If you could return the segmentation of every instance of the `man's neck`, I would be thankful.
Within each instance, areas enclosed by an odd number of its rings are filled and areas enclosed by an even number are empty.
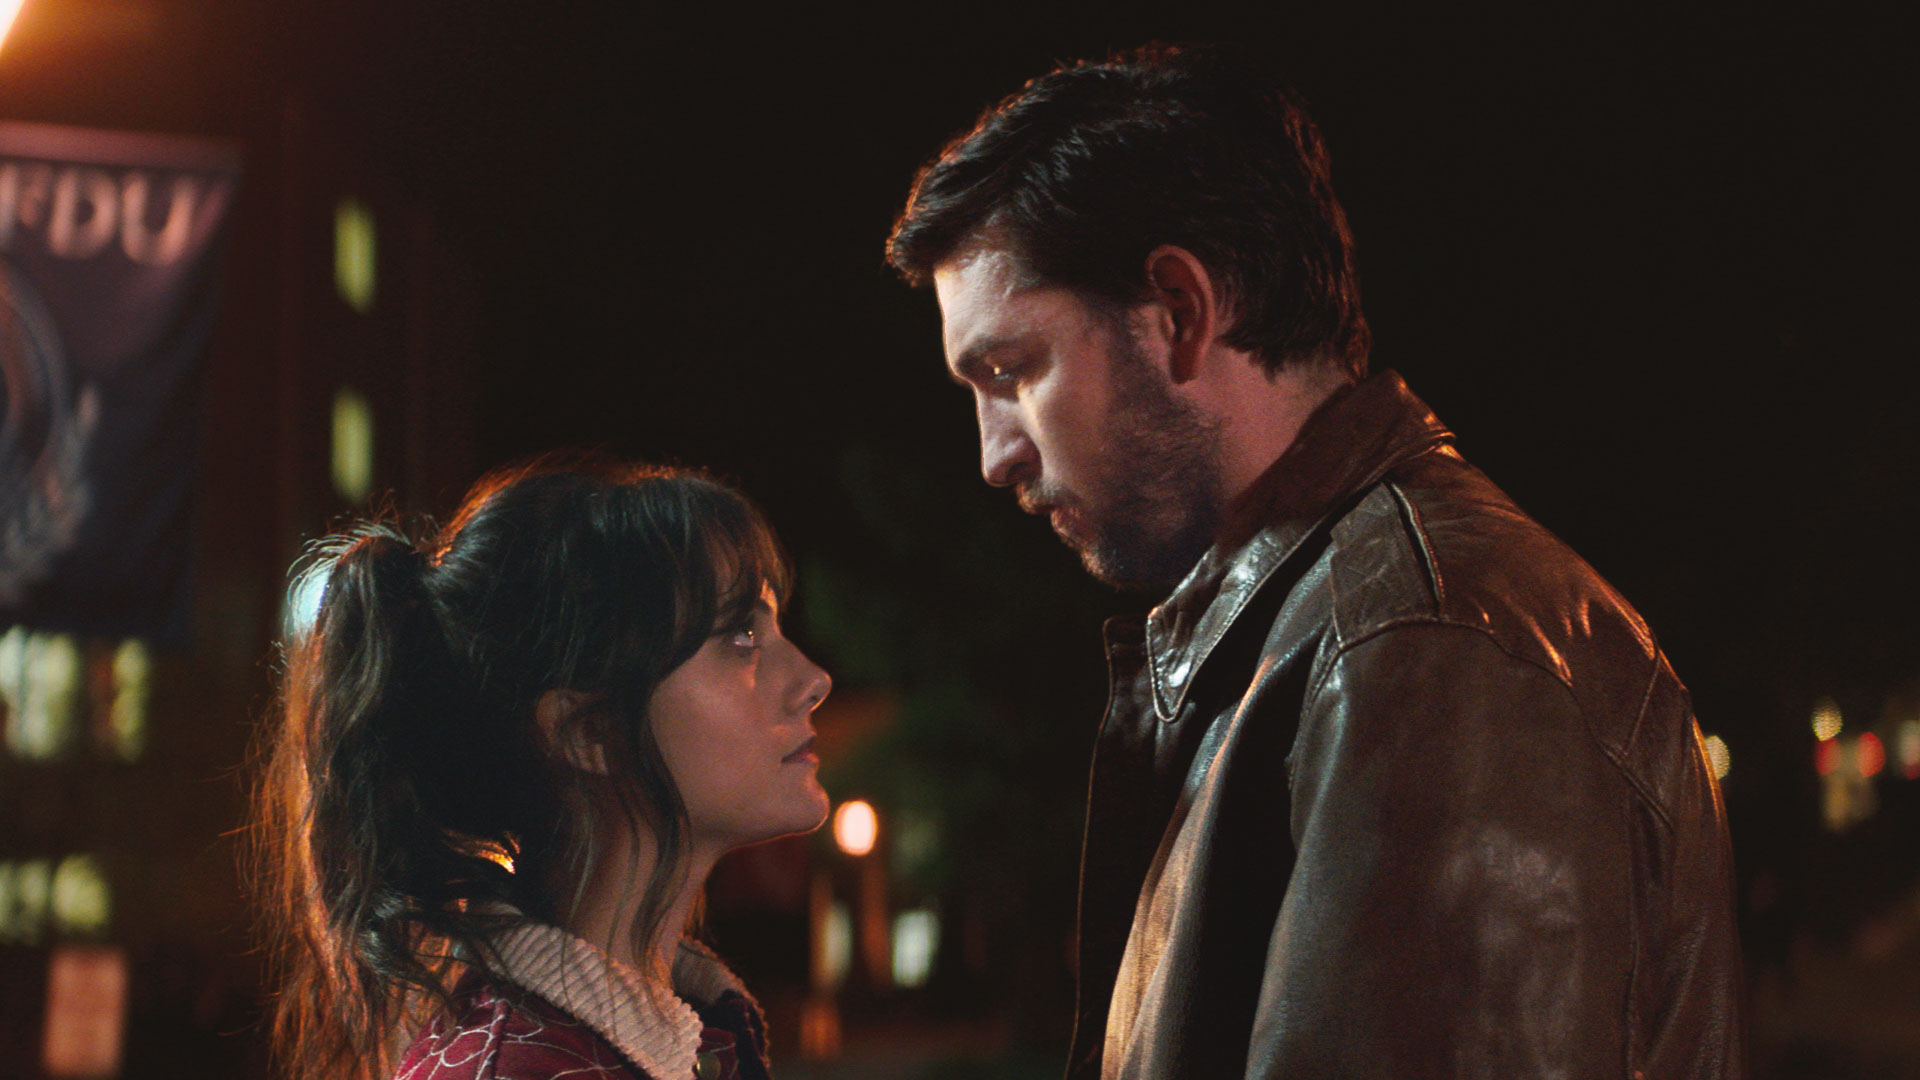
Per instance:
[[[1248,376],[1222,396],[1217,413],[1224,420],[1221,451],[1221,490],[1227,494],[1227,511],[1222,524],[1231,521],[1250,489],[1296,441],[1310,417],[1334,394],[1351,383],[1345,373],[1324,365],[1294,364],[1272,376],[1250,363]]]

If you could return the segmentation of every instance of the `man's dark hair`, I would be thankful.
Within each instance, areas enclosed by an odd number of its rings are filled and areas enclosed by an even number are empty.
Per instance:
[[[1330,184],[1328,156],[1320,133],[1294,97],[1254,62],[1217,48],[1151,45],[1106,60],[1063,65],[999,103],[920,171],[888,243],[888,259],[912,284],[925,285],[936,266],[988,229],[1001,235],[1035,280],[1074,289],[1094,300],[1125,307],[1147,295],[1146,257],[1157,245],[1174,244],[1193,252],[1215,277],[1234,317],[1226,341],[1256,354],[1269,372],[1295,361],[1326,362],[1358,376],[1365,372],[1371,336],[1360,305],[1352,235]]]

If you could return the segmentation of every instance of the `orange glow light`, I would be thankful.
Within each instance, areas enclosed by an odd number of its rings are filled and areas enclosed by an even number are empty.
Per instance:
[[[1837,703],[1830,698],[1822,698],[1815,703],[1811,724],[1817,740],[1824,741],[1831,740],[1838,736],[1844,725],[1842,715]]]
[[[49,1077],[101,1077],[117,1075],[121,1065],[128,987],[127,955],[121,949],[96,946],[63,946],[52,951],[48,979],[47,1007],[42,1052],[42,1066]]]
[[[23,4],[24,0],[0,0],[0,49],[3,49],[10,31]]]
[[[833,823],[833,835],[836,843],[843,852],[853,856],[864,856],[872,851],[877,840],[878,830],[878,819],[874,808],[864,800],[852,800],[842,804],[834,814]]]
[[[1886,757],[1884,747],[1876,735],[1869,732],[1861,735],[1858,740],[1857,759],[1860,774],[1864,777],[1873,777],[1884,767]]]
[[[1836,741],[1831,739],[1819,741],[1815,746],[1815,764],[1816,772],[1822,776],[1830,775],[1837,766],[1839,754],[1839,747]]]

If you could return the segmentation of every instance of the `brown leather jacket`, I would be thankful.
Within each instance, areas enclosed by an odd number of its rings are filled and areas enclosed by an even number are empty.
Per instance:
[[[1095,754],[1081,891],[1080,1000],[1068,1080],[1387,1077],[1709,1078],[1743,1075],[1741,985],[1724,814],[1685,692],[1638,615],[1585,564],[1462,459],[1434,415],[1389,371],[1325,404],[1244,502],[1240,524],[1146,620],[1114,620],[1107,626],[1112,695]]]

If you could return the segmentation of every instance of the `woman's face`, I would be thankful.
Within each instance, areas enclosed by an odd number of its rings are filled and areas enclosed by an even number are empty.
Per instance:
[[[655,741],[686,805],[694,843],[720,851],[818,827],[828,813],[829,798],[817,781],[811,714],[831,687],[830,677],[781,634],[775,598],[767,589],[744,624],[718,629],[689,660],[669,674],[656,689],[649,707]]]

